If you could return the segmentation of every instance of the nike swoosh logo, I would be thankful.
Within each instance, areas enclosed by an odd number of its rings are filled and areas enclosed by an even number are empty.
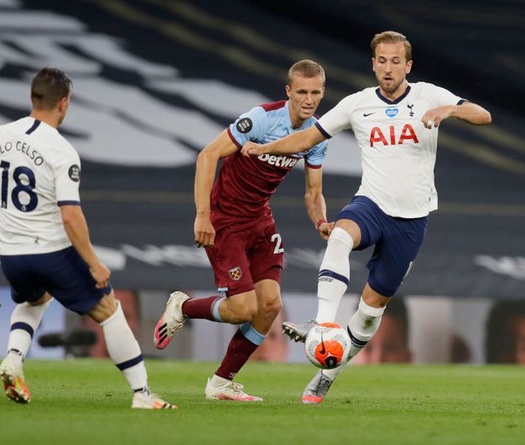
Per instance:
[[[363,117],[367,117],[375,113],[376,112],[372,112],[368,113],[363,113]]]

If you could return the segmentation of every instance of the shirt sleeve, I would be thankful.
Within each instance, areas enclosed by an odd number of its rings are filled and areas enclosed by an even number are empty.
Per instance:
[[[351,128],[351,122],[350,118],[351,112],[354,106],[354,95],[350,95],[343,99],[334,107],[321,117],[316,124],[322,133],[326,136],[331,137],[340,132]]]
[[[262,140],[267,128],[267,114],[261,106],[255,107],[246,113],[243,114],[229,126],[229,133],[231,138],[238,147],[242,147],[246,142],[251,141],[258,142]]]
[[[436,102],[437,106],[458,105],[466,101],[466,100],[454,94],[448,90],[442,87],[430,84],[426,84],[430,91],[429,92],[432,96],[433,100]]]
[[[80,159],[76,151],[73,151],[64,156],[59,165],[57,165],[55,172],[56,196],[58,205],[75,204],[80,204],[80,198],[79,191],[81,167]]]
[[[310,167],[317,168],[321,167],[325,159],[328,147],[327,141],[323,141],[312,148],[305,157],[305,161]]]

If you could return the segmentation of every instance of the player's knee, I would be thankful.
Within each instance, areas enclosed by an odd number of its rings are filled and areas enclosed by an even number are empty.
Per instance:
[[[246,294],[240,294],[233,297],[227,299],[226,303],[233,316],[234,322],[241,323],[247,322],[251,322],[257,313],[257,302],[254,294],[248,293]]]
[[[237,307],[233,310],[234,322],[239,323],[250,323],[253,319],[257,312],[257,310],[251,307],[247,306],[245,307]]]
[[[34,302],[29,302],[28,304],[31,306],[39,306],[47,303],[53,299],[53,298],[50,294],[46,292],[41,298]]]
[[[280,298],[274,298],[269,300],[262,303],[259,311],[265,318],[273,320],[277,317],[282,308],[282,303]]]
[[[110,318],[116,311],[119,305],[113,295],[106,295],[98,302],[88,314],[94,320],[99,323],[103,322]]]

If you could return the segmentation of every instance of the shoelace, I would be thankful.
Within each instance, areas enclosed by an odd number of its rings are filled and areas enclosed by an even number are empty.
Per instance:
[[[240,393],[244,395],[244,392],[241,390],[245,387],[242,384],[235,382],[232,381],[224,388],[231,392],[236,393]]]

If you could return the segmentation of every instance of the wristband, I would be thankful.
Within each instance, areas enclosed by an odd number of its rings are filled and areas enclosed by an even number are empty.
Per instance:
[[[328,222],[324,219],[319,219],[315,225],[316,230],[319,231],[320,225],[325,224],[323,223],[327,223]]]

